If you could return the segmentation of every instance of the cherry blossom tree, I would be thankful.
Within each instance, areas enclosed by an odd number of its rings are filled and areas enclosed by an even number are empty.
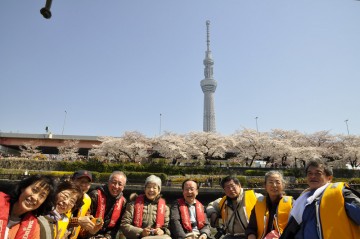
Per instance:
[[[99,157],[103,160],[107,160],[119,162],[143,162],[147,160],[151,152],[152,145],[150,140],[142,134],[136,131],[126,132],[125,131],[124,135],[118,138],[110,137],[103,137],[99,140],[103,143],[95,147],[89,152],[93,155]]]
[[[274,143],[274,157],[277,163],[284,167],[288,167],[294,165],[296,160],[295,156],[297,151],[296,150],[297,148],[303,146],[306,141],[303,134],[299,132],[294,130],[290,131],[281,129],[274,129],[270,131],[270,136]]]
[[[78,157],[79,153],[78,155],[79,148],[78,147],[79,141],[77,140],[65,140],[64,143],[64,145],[58,147],[59,155],[60,158],[64,160],[74,161],[79,158]]]
[[[359,160],[360,152],[360,137],[358,136],[352,135],[350,136],[344,136],[341,138],[344,146],[343,151],[342,160],[346,165],[346,163],[350,165],[352,168],[356,168],[360,166],[360,158]]]
[[[185,136],[169,132],[166,132],[160,136],[153,139],[153,150],[158,152],[161,156],[167,159],[171,159],[176,164],[177,162],[184,161],[190,158],[189,154],[188,153],[188,145],[185,140]]]
[[[102,160],[112,160],[118,162],[144,162],[149,160],[149,156],[154,152],[167,159],[173,160],[174,162],[195,161],[200,164],[213,159],[223,159],[231,154],[231,158],[226,158],[230,162],[234,162],[244,166],[252,166],[255,160],[261,160],[266,162],[267,167],[288,167],[292,166],[297,167],[304,167],[308,160],[316,158],[323,158],[334,165],[344,165],[348,163],[354,167],[359,166],[359,161],[358,157],[359,153],[360,140],[358,136],[331,135],[329,131],[321,131],[310,134],[306,134],[293,130],[274,129],[269,132],[257,132],[256,130],[244,128],[229,136],[223,136],[217,133],[205,132],[193,132],[183,135],[167,132],[160,136],[150,139],[138,132],[125,132],[123,136],[117,138],[111,137],[104,137],[100,139],[102,143],[94,148],[90,152]]]
[[[21,156],[22,157],[30,159],[36,158],[35,157],[40,154],[41,151],[37,148],[40,146],[33,141],[28,141],[30,142],[23,144],[25,145],[20,146]]]
[[[204,161],[208,161],[215,158],[224,158],[226,153],[228,150],[228,143],[227,139],[219,134],[211,132],[192,132],[187,134],[185,139],[188,145],[188,154],[198,159],[200,163]]]
[[[269,143],[269,135],[266,133],[258,132],[252,129],[244,129],[241,131],[236,131],[232,136],[231,134],[233,144],[232,146],[237,153],[237,160],[241,163],[245,163],[245,165],[251,167],[255,160],[262,160],[269,157],[269,150],[265,150]]]

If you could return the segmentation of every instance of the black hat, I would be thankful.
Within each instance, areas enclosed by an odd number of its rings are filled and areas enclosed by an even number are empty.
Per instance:
[[[80,177],[85,177],[89,178],[90,181],[92,181],[92,175],[90,171],[84,170],[78,170],[80,171],[76,171],[73,175],[72,178],[75,179],[82,178]]]

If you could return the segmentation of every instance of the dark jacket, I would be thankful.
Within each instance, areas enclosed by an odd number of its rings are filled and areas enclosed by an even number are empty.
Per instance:
[[[182,224],[181,214],[180,213],[178,200],[177,200],[172,204],[170,212],[170,229],[172,238],[180,239],[184,239],[185,238],[187,233],[188,233],[184,228]],[[209,238],[211,234],[210,227],[206,214],[204,215],[206,222],[205,220],[205,224],[203,228],[199,230],[200,234],[206,234],[208,238]],[[188,204],[185,205],[189,206]]]
[[[119,229],[120,225],[121,218],[125,210],[126,199],[125,198],[123,206],[121,210],[121,214],[117,222],[116,223],[115,227],[109,229],[108,226],[110,222],[113,210],[115,204],[117,199],[118,199],[124,196],[121,192],[117,197],[113,197],[110,193],[107,185],[104,185],[90,192],[89,195],[91,199],[91,208],[90,206],[91,215],[95,216],[96,214],[97,209],[98,205],[98,193],[97,189],[101,190],[104,194],[106,198],[105,216],[103,217],[104,223],[102,229],[100,229],[96,235],[112,236],[110,237],[114,239]]]

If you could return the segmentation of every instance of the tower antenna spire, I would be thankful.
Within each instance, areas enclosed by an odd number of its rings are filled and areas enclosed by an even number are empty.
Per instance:
[[[210,20],[208,20],[206,21],[207,33],[207,51],[210,51]]]

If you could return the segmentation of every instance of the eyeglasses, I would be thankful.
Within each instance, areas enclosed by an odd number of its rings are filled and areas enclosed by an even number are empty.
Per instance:
[[[320,177],[324,175],[324,172],[318,171],[316,172],[307,172],[307,177],[314,177],[312,176],[316,177]]]
[[[238,186],[240,185],[234,184],[228,184],[230,185],[226,185],[224,188],[225,190],[234,189]]]
[[[61,192],[59,193],[62,199],[62,200],[67,201],[68,201],[69,205],[73,206],[75,205],[77,200],[69,195],[63,192]]]
[[[275,185],[273,184],[278,185],[279,185],[282,183],[279,181],[267,181],[266,184],[271,185]]]

